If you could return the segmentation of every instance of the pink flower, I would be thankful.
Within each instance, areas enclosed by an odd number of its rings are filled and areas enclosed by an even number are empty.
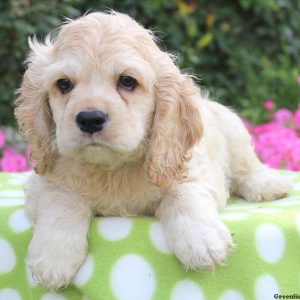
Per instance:
[[[253,130],[254,134],[260,134],[264,132],[267,132],[276,130],[278,128],[278,124],[277,124],[273,122],[268,122],[270,123],[266,123],[259,125],[257,125]]]
[[[264,108],[268,110],[273,110],[275,107],[275,102],[271,99],[267,100],[264,102]]]
[[[283,125],[285,124],[292,119],[293,115],[293,113],[287,109],[282,108],[284,109],[279,109],[278,111],[274,113],[273,118],[278,124]]]
[[[296,171],[300,169],[300,106],[294,115],[291,111],[285,109],[281,109],[274,113],[273,118],[274,121],[258,125],[257,126],[253,125],[251,132],[255,149],[258,155],[264,163],[273,168],[283,168]]]
[[[5,148],[2,159],[0,161],[0,166],[2,171],[7,172],[19,172],[28,170],[28,165],[26,157],[17,152],[14,148],[10,147],[6,149]]]
[[[279,155],[274,155],[271,157],[266,161],[267,165],[271,167],[272,168],[276,168],[276,169],[280,168],[281,164],[280,165],[281,160]]]
[[[292,150],[292,156],[293,160],[299,163],[300,163],[300,150],[299,145],[298,147],[294,147]]]
[[[300,108],[298,108],[295,113],[294,116],[294,120],[295,124],[300,126]]]
[[[6,140],[5,133],[4,132],[0,130],[0,148],[3,148],[5,144]]]
[[[4,155],[8,155],[12,156],[18,154],[18,151],[14,148],[10,146],[9,146],[5,148]]]

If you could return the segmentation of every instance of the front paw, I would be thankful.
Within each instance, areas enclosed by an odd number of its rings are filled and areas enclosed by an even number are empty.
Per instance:
[[[76,274],[76,273],[82,264],[86,256],[86,249],[85,245],[80,246],[80,250],[77,245],[55,244],[47,242],[38,241],[34,238],[30,244],[28,257],[27,259],[27,263],[32,273],[33,278],[42,286],[52,291],[56,291],[69,285]]]
[[[212,269],[217,265],[225,265],[229,254],[234,247],[231,235],[226,226],[219,220],[206,220],[206,222],[186,220],[183,220],[176,222],[175,227],[173,223],[171,231],[167,232],[167,238],[170,246],[177,258],[189,269],[198,269],[203,268]]]

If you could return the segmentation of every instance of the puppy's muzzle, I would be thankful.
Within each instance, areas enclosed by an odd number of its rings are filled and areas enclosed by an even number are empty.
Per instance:
[[[108,115],[101,111],[81,111],[76,117],[76,122],[81,131],[91,134],[101,131],[105,126],[108,120]]]

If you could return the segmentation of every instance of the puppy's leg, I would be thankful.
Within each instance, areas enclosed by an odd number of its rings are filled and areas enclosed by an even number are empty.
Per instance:
[[[233,185],[234,187],[233,192],[236,194],[241,196],[247,200],[254,202],[272,200],[277,199],[283,197],[291,190],[292,186],[290,180],[283,175],[277,174],[279,173],[261,164],[257,166],[249,169],[248,172],[244,172],[236,173]]]
[[[47,187],[40,188],[39,201],[35,202],[37,203],[33,237],[30,244],[28,254],[27,263],[33,274],[34,278],[36,278],[42,286],[52,290],[56,290],[69,284],[86,257],[87,250],[88,246],[87,241],[87,234],[91,215],[91,211],[85,204],[81,202],[78,195],[72,193],[68,193],[51,186]]]
[[[220,219],[217,210],[217,203],[220,199],[216,199],[216,195],[208,183],[201,183],[187,182],[176,186],[172,188],[162,201],[156,213],[157,216],[162,222],[168,244],[179,260],[188,268],[194,269],[203,268],[212,268],[217,264],[224,264],[230,251],[233,247],[233,244],[230,232]]]
[[[231,155],[231,166],[230,164],[232,183],[232,192],[245,198],[246,200],[255,202],[276,199],[284,196],[291,190],[292,186],[290,180],[283,175],[278,174],[278,172],[269,168],[261,163],[257,157],[251,143],[251,139],[250,136],[242,124],[240,120],[234,124],[235,131],[231,133],[229,138]]]

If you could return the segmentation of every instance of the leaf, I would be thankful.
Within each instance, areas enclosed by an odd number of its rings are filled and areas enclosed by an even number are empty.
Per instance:
[[[226,22],[222,22],[220,27],[223,32],[227,32],[230,31],[231,28],[230,23]]]
[[[207,17],[206,18],[206,24],[208,28],[212,27],[214,24],[216,20],[216,15],[213,13],[208,13]]]
[[[189,36],[193,38],[194,37],[197,35],[198,28],[197,27],[197,22],[193,19],[192,19],[188,21],[187,26],[187,31]]]
[[[208,45],[212,43],[213,39],[213,34],[211,33],[207,33],[201,37],[198,41],[196,45],[197,48],[204,48],[208,46]]]
[[[196,2],[186,3],[183,1],[177,1],[177,5],[178,9],[180,15],[185,16],[186,16],[194,12],[198,6]]]

